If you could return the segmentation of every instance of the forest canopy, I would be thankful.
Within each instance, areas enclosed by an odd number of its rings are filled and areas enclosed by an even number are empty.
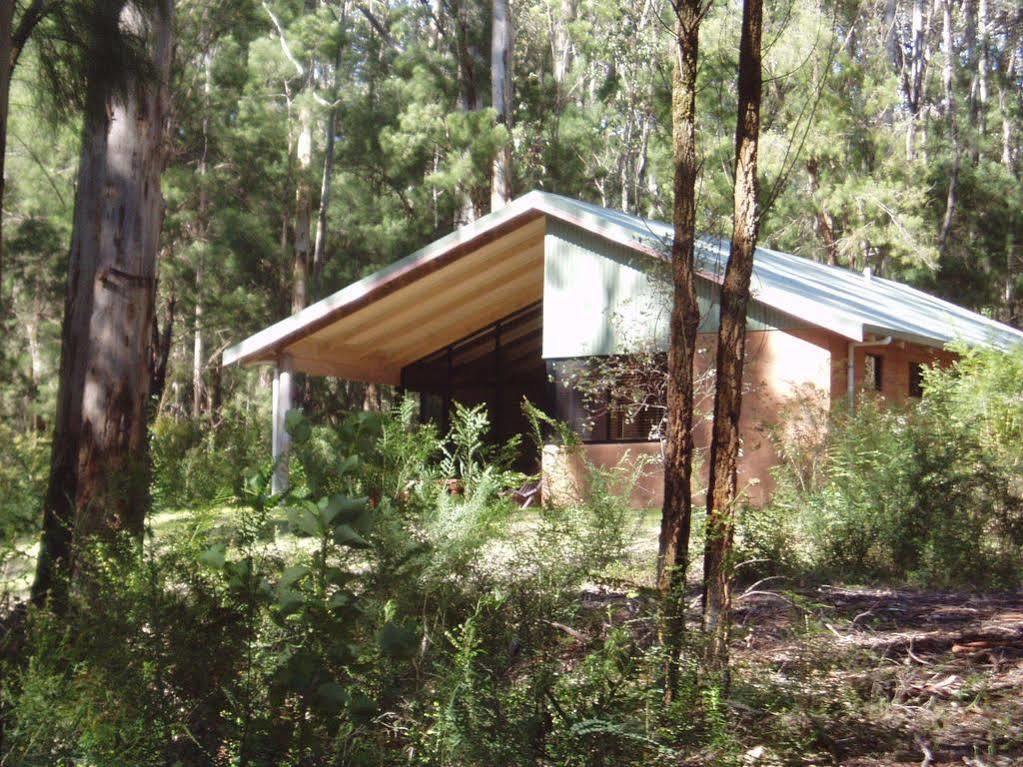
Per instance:
[[[431,241],[488,206],[492,159],[499,147],[511,148],[513,197],[536,187],[667,221],[671,210],[670,52],[666,5],[576,1],[514,3],[510,113],[500,119],[490,100],[490,6],[454,3],[180,3],[175,12],[175,58],[169,85],[170,128],[163,181],[166,208],[158,255],[158,322],[173,325],[161,412],[206,413],[237,392],[244,397],[256,394],[244,377],[222,378],[217,359],[224,346],[291,312],[296,247],[310,251],[307,301],[319,298]],[[904,280],[1005,320],[1015,321],[1023,230],[1020,174],[1021,97],[1020,8],[1010,0],[952,3],[947,35],[942,4],[895,0],[860,3],[784,1],[766,5],[760,175],[764,189],[760,244]],[[11,86],[4,216],[5,255],[1,291],[7,327],[3,352],[5,418],[45,421],[53,417],[62,287],[71,224],[82,112],[67,92],[82,55],[60,32],[68,22],[51,15],[41,18],[18,61]],[[730,231],[737,27],[732,3],[716,3],[703,23],[699,75],[698,231],[719,236]]]

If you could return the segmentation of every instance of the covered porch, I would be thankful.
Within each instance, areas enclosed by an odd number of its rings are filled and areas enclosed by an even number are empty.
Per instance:
[[[452,403],[486,404],[491,420],[491,440],[503,441],[528,429],[520,408],[523,397],[544,408],[551,397],[542,351],[545,218],[535,210],[512,208],[463,228],[396,263],[263,330],[224,353],[224,365],[273,365],[272,450],[276,466],[274,490],[287,488],[290,440],[285,427],[286,414],[293,408],[293,376],[298,373],[395,386],[422,395],[422,414],[445,427]],[[521,468],[531,471],[538,469],[524,454]]]

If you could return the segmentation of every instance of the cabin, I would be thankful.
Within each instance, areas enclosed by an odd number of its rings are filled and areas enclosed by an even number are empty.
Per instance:
[[[596,407],[594,394],[573,385],[580,368],[597,359],[657,358],[669,341],[671,225],[535,190],[229,348],[223,365],[273,365],[273,455],[278,459],[277,488],[287,483],[285,415],[291,405],[292,376],[296,372],[390,385],[420,394],[421,416],[445,423],[453,402],[488,405],[495,441],[527,430],[520,405],[524,397],[578,431],[582,448],[545,447],[541,467],[545,494],[584,493],[586,465],[609,466],[638,459],[646,464],[633,499],[637,505],[659,505],[664,478],[659,467],[661,415],[656,402],[641,408]],[[752,503],[764,503],[771,490],[771,469],[778,460],[769,432],[787,412],[785,404],[811,393],[826,406],[845,400],[853,407],[860,390],[872,390],[895,402],[919,395],[921,368],[954,360],[946,345],[954,341],[1007,349],[1023,342],[1022,332],[902,284],[763,248],[755,253],[748,320],[740,482]],[[718,317],[717,296],[728,253],[728,243],[705,237],[696,246],[701,319],[697,372],[712,371]],[[705,421],[696,428],[696,446],[704,445],[710,433]]]

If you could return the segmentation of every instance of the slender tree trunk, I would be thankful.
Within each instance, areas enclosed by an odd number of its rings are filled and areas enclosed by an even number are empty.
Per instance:
[[[1011,222],[1013,218],[1011,210],[1009,218],[1010,223],[1005,230],[1005,282],[1003,294],[1004,316],[1007,322],[1016,325],[1019,321],[1017,283],[1019,267],[1019,258],[1017,251],[1019,245]],[[1004,75],[999,93],[999,109],[1002,122],[1002,143],[1001,162],[1007,174],[1011,179],[1015,174],[1013,155],[1013,144],[1012,121],[1008,111],[1007,97],[1012,94],[1007,92],[1015,81],[1015,68],[1016,56],[1015,52],[1008,52]]]
[[[883,41],[886,53],[894,70],[898,71],[902,63],[899,37],[897,27],[897,0],[886,0],[885,8]]]
[[[553,23],[552,42],[553,76],[559,91],[559,98],[568,73],[571,69],[573,58],[573,49],[568,27],[576,20],[577,7],[577,0],[561,0],[560,7],[560,15]]]
[[[962,4],[963,22],[963,46],[965,50],[965,62],[966,70],[970,76],[970,81],[967,102],[971,123],[976,124],[979,80],[977,62],[977,44],[978,18],[977,0],[963,0]]]
[[[283,202],[283,210],[281,216],[281,226],[279,240],[279,246],[281,270],[280,275],[280,286],[283,295],[287,295],[286,291],[292,286],[289,283],[286,271],[290,260],[289,244],[288,237],[290,222],[288,207],[288,202]],[[287,311],[282,304],[281,311]]]
[[[956,53],[953,46],[952,0],[943,0],[942,44],[945,60],[943,70],[944,111],[952,148],[952,166],[949,178],[945,212],[939,236],[939,246],[943,252],[947,250],[958,207],[958,185],[961,163],[961,152],[954,86],[955,67],[954,62]]]
[[[45,0],[32,0],[22,13],[16,26],[14,22],[15,0],[0,0],[0,319],[6,314],[6,308],[2,291],[4,264],[3,212],[4,208],[6,145],[9,113],[9,101],[11,80],[22,50],[38,24],[42,20],[54,3],[47,5]]]
[[[167,306],[167,315],[163,331],[161,332],[156,312],[153,313],[151,339],[151,356],[150,369],[151,373],[150,392],[150,398],[155,404],[155,412],[160,413],[166,385],[167,370],[172,347],[173,329],[175,317],[176,299],[173,292],[169,298]]]
[[[42,382],[43,374],[43,364],[42,347],[39,336],[39,332],[43,316],[43,305],[41,281],[37,276],[35,283],[32,303],[33,308],[27,331],[30,364],[29,389],[27,400],[26,416],[29,420],[27,428],[41,433],[45,428],[45,421],[39,411],[39,388]]]
[[[475,61],[477,57],[478,49],[472,41],[471,3],[466,0],[455,0],[453,10],[455,30],[455,37],[453,43],[453,52],[458,63],[459,85],[458,109],[467,112],[479,111],[482,107],[481,98],[477,83]],[[485,183],[463,189],[457,223],[462,224],[469,223],[486,214],[488,210],[489,197]]]
[[[927,32],[923,7],[923,0],[913,0],[911,12],[910,51],[908,59],[904,62],[903,77],[903,85],[909,113],[907,124],[906,149],[908,159],[912,160],[916,157],[918,124],[922,106],[927,60]]]
[[[5,298],[3,294],[4,250],[3,221],[5,182],[5,161],[11,77],[13,73],[13,21],[15,6],[14,0],[0,0],[0,319],[6,314]]]
[[[509,0],[493,0],[491,59],[491,82],[492,104],[497,114],[497,122],[507,128],[509,135],[507,143],[498,151],[493,162],[491,192],[491,211],[496,211],[508,203],[512,198],[512,144],[511,140],[512,90],[512,59],[513,31]]]
[[[212,357],[211,374],[211,378],[209,390],[209,406],[214,425],[219,424],[219,415],[223,397],[222,385],[223,383],[223,375],[222,354],[218,353]]]
[[[325,267],[329,209],[332,192],[336,147],[336,141],[340,76],[340,71],[343,61],[344,41],[344,22],[347,5],[343,5],[341,18],[342,30],[342,38],[339,42],[335,55],[332,93],[331,98],[332,102],[327,114],[325,132],[325,147],[324,162],[313,255],[313,276],[319,290],[318,284]]]
[[[685,593],[692,508],[691,484],[693,443],[694,365],[696,337],[700,319],[695,277],[696,182],[699,166],[696,149],[696,98],[698,59],[699,27],[703,12],[702,0],[680,0],[676,6],[675,59],[672,99],[674,180],[672,264],[673,298],[670,326],[671,338],[668,355],[667,424],[665,451],[664,489],[657,569],[657,584],[663,600],[663,640],[668,651],[665,696],[669,701],[677,690],[678,664],[684,628]]]
[[[640,200],[649,192],[648,181],[649,143],[654,123],[648,115],[644,114],[641,118],[642,122],[641,131],[641,140],[634,166],[633,175],[633,198],[635,202],[636,212],[641,215],[648,213],[647,206],[640,206]]]
[[[148,482],[144,476],[146,408],[150,382],[149,359],[157,248],[162,219],[160,182],[172,42],[173,4],[163,0],[154,8],[126,4],[118,13],[123,27],[147,34],[153,79],[128,74],[126,88],[113,87],[99,72],[90,73],[68,273],[68,289],[63,328],[57,416],[48,489],[44,503],[43,538],[31,597],[39,604],[52,595],[58,608],[63,604],[63,588],[74,569],[73,552],[85,536],[123,531],[141,539]]]
[[[325,134],[325,151],[323,171],[321,182],[320,202],[318,207],[315,240],[313,252],[313,275],[314,281],[318,282],[324,270],[326,258],[326,246],[328,234],[328,228],[329,207],[332,190],[335,156],[336,130],[337,112],[336,108],[331,108],[328,113]]]
[[[300,311],[308,305],[308,286],[310,262],[312,191],[310,181],[310,173],[312,154],[312,110],[304,104],[300,110],[300,130],[296,146],[297,172],[293,266],[292,313]]]
[[[999,94],[999,109],[1002,125],[1002,141],[1001,164],[1012,173],[1013,169],[1013,122],[1009,106],[1009,99],[1012,94],[1012,86],[1015,76],[1015,66],[1016,56],[1012,53],[1007,54],[1008,62],[1006,68],[1006,75],[1003,79]]]
[[[200,418],[204,410],[205,394],[204,374],[205,356],[205,349],[203,331],[204,320],[203,315],[204,310],[202,296],[205,281],[204,254],[199,252],[195,272],[195,292],[194,325],[192,367],[192,382],[193,386],[192,411],[193,418]]]
[[[826,262],[833,267],[838,263],[838,246],[834,229],[834,219],[823,202],[819,198],[819,163],[816,158],[810,158],[806,164],[810,185],[811,198],[815,201],[817,208],[815,223],[816,232],[824,248],[826,256]]]
[[[988,0],[979,0],[979,12],[978,25],[979,29],[978,52],[978,107],[979,113],[978,128],[982,136],[987,133],[987,106],[989,94],[989,85],[988,72],[990,64],[989,56],[990,44],[988,13]]]
[[[716,364],[716,380],[709,477],[704,572],[704,627],[710,638],[706,659],[712,668],[727,670],[731,601],[731,556],[737,498],[737,460],[740,446],[739,425],[741,411],[747,311],[750,292],[750,283],[759,225],[757,168],[762,78],[761,58],[762,0],[744,0],[739,59],[733,230],[731,246],[721,291],[721,302]]]
[[[953,110],[954,93],[953,89],[954,73],[953,29],[952,8],[952,0],[942,0],[942,50],[944,57],[942,73],[942,81],[945,113],[947,117]]]
[[[371,382],[366,384],[363,393],[363,410],[373,412],[379,412],[381,409],[381,397],[379,387],[374,383]]]
[[[193,359],[193,392],[192,415],[196,418],[201,417],[206,405],[204,376],[205,360],[204,329],[204,307],[203,296],[205,288],[205,264],[209,242],[209,221],[208,164],[210,120],[212,85],[212,50],[207,40],[203,57],[204,76],[203,93],[203,114],[201,126],[203,146],[197,169],[199,178],[199,199],[197,217],[198,250],[195,271],[195,293]]]

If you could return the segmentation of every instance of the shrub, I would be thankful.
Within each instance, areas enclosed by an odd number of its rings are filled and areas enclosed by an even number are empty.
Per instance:
[[[481,409],[459,409],[449,436],[414,421],[414,408],[405,401],[390,415],[352,414],[335,431],[312,426],[297,412],[288,416],[294,442],[293,488],[281,497],[271,494],[269,465],[225,481],[219,470],[210,487],[236,489],[239,505],[210,526],[211,511],[196,513],[171,536],[157,531],[142,551],[108,542],[80,555],[80,581],[66,616],[32,611],[23,652],[3,672],[4,763],[39,764],[320,765],[496,765],[531,764],[582,743],[598,763],[643,763],[642,754],[661,753],[657,734],[635,707],[615,720],[576,690],[607,690],[611,704],[638,707],[656,695],[655,667],[630,665],[645,652],[630,633],[601,638],[601,620],[581,607],[580,590],[628,544],[627,502],[600,491],[590,507],[519,513],[504,491],[523,477],[509,470],[511,450],[484,446],[486,416]],[[217,441],[180,422],[168,422],[154,436],[163,501],[196,492],[190,473],[202,470]],[[594,646],[566,645],[565,626],[591,624]],[[623,658],[617,674],[589,684],[588,677],[609,668]],[[454,471],[462,482],[456,493],[443,481]],[[566,686],[562,670],[584,661]],[[645,669],[617,694],[621,679]],[[560,722],[558,706],[573,719]]]
[[[925,375],[926,396],[918,403],[900,408],[863,395],[853,416],[844,407],[833,412],[830,426],[815,443],[795,451],[781,450],[784,461],[777,475],[778,487],[769,508],[747,512],[743,540],[753,553],[794,569],[808,567],[820,574],[854,578],[900,580],[939,586],[1013,586],[1020,580],[1018,565],[1023,540],[1023,497],[1017,476],[1023,455],[1019,440],[1023,426],[1023,381],[1016,375],[1023,367],[1023,355],[963,350],[960,362],[948,370],[931,369]],[[808,470],[807,457],[823,456]]]
[[[6,538],[34,533],[37,528],[37,521],[46,487],[49,467],[50,449],[50,440],[36,432],[25,433],[0,424],[0,487],[4,488],[0,496],[0,535]]]
[[[243,491],[243,479],[253,468],[265,463],[268,439],[263,415],[239,410],[227,410],[215,427],[206,421],[163,416],[155,419],[150,431],[150,446],[153,468],[152,487],[155,509],[165,509],[213,506],[238,499]]]

